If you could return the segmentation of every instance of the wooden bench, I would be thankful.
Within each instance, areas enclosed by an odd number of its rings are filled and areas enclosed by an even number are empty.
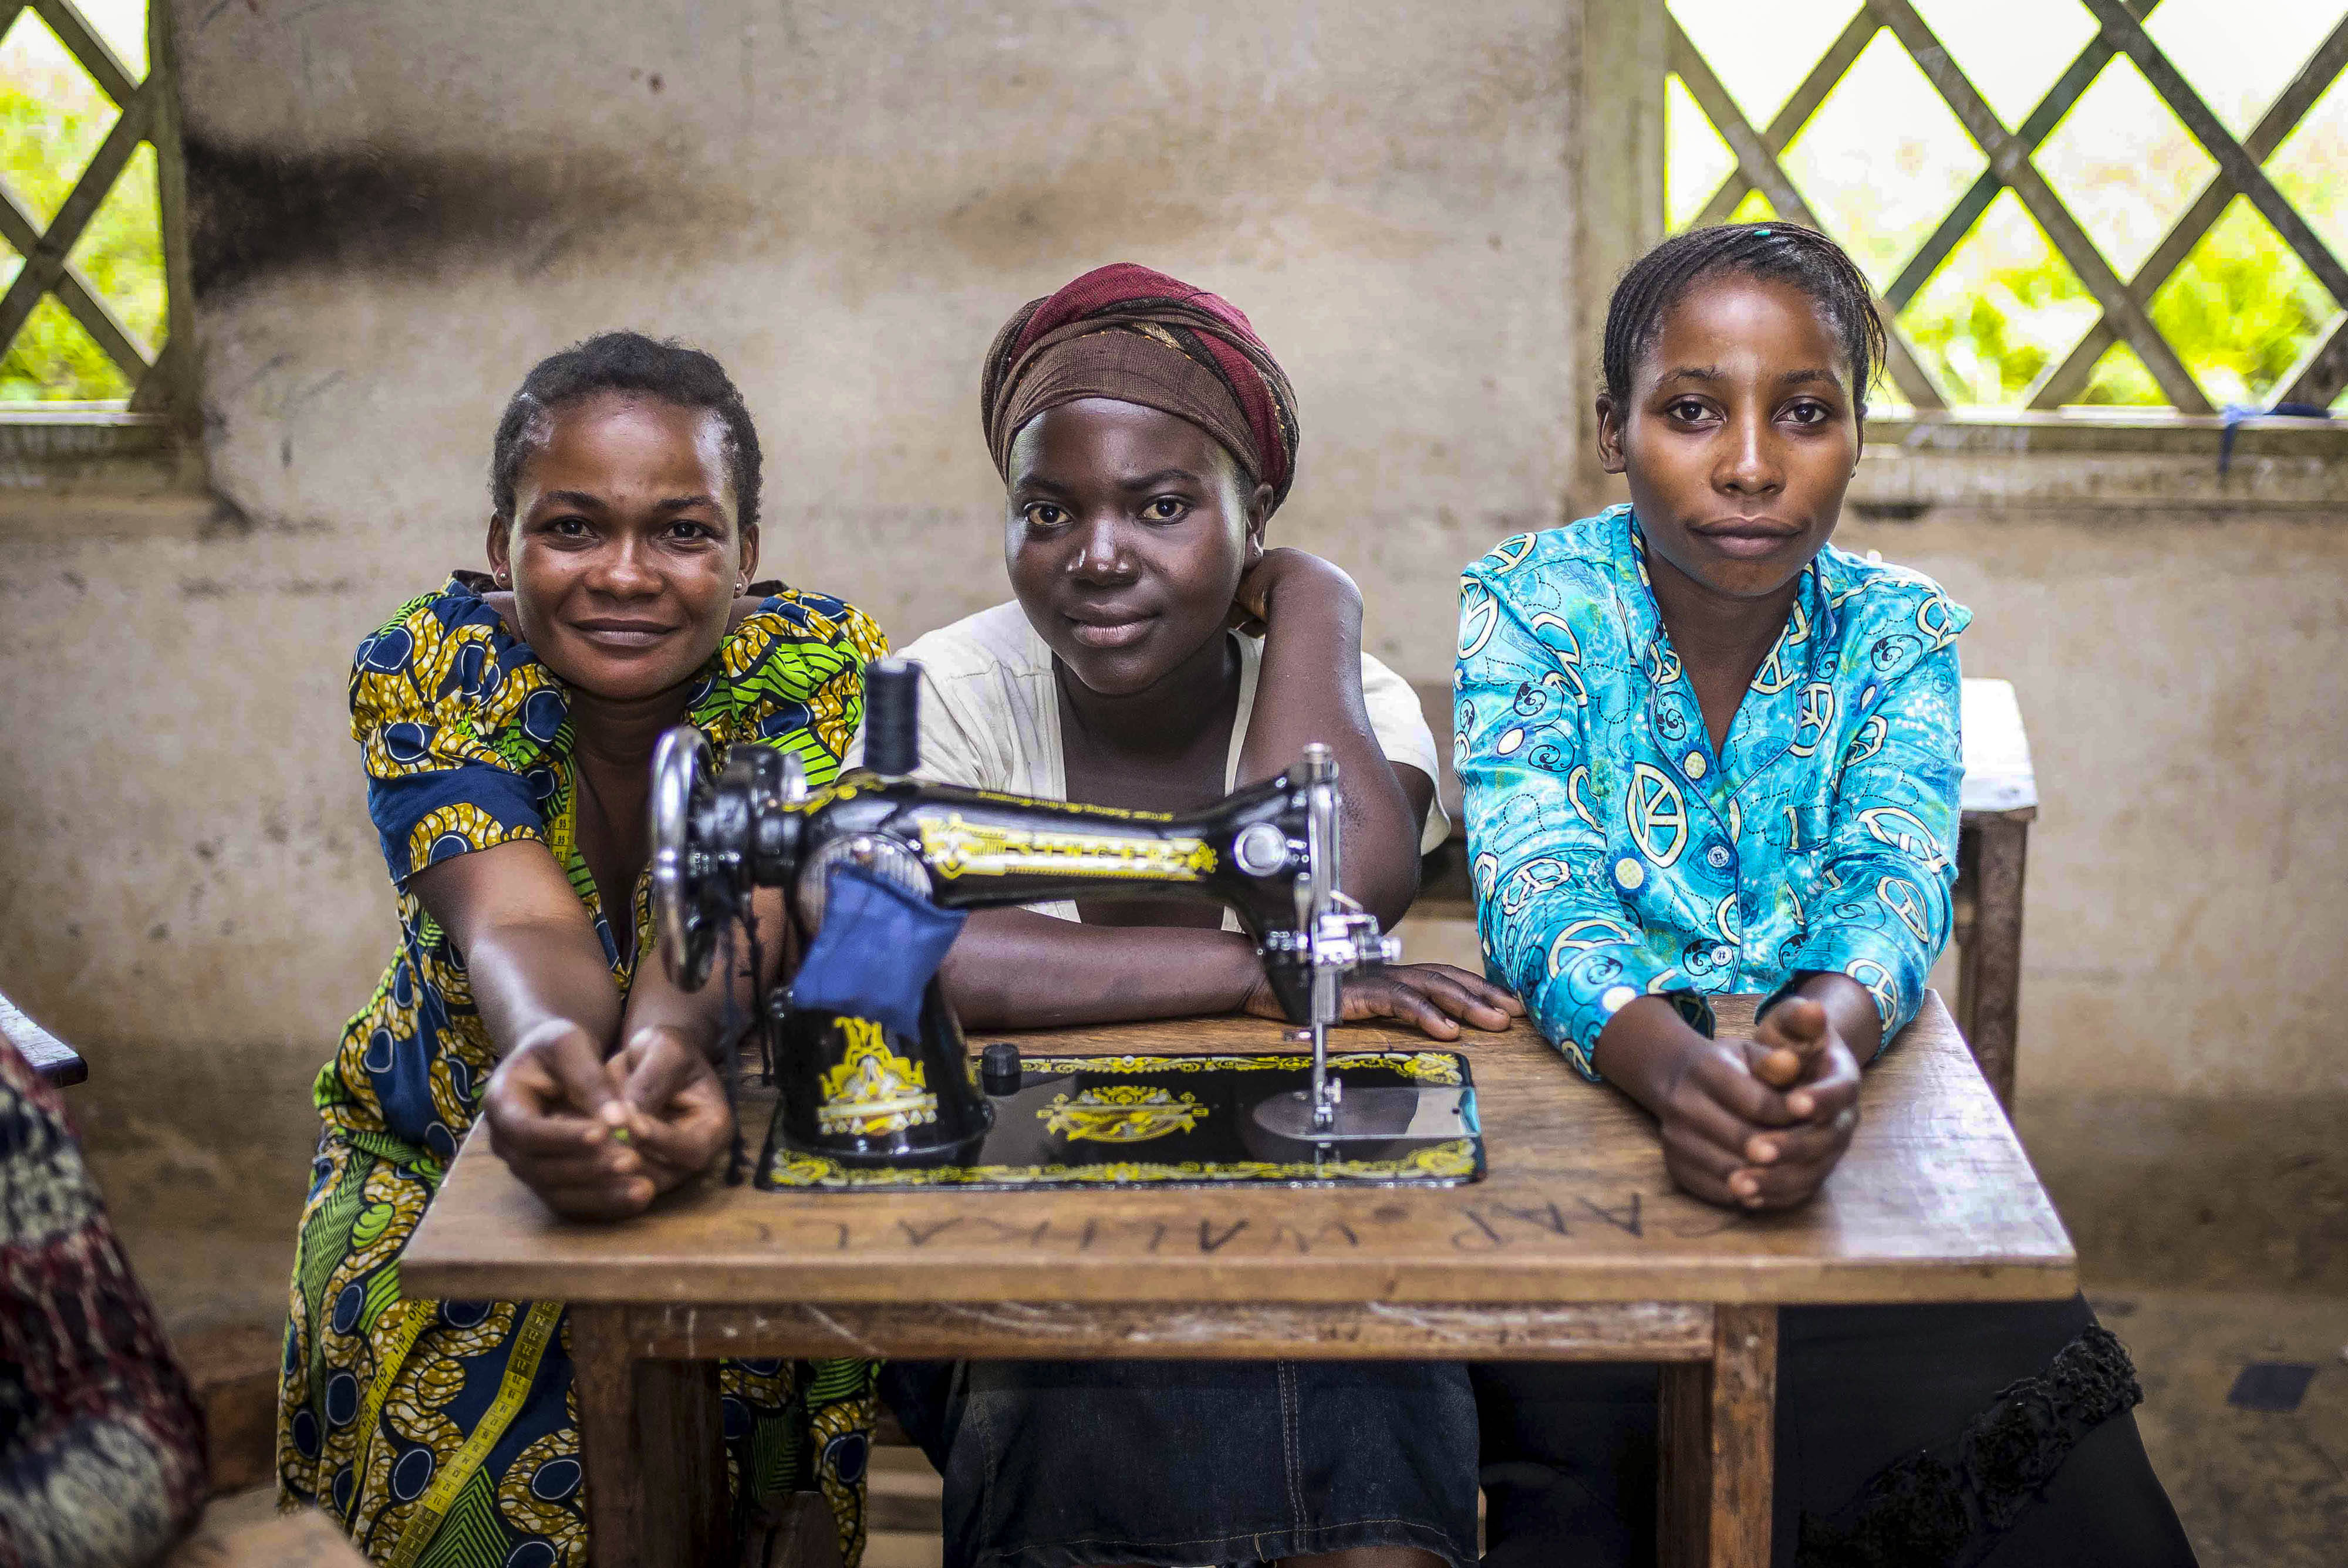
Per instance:
[[[1965,679],[1962,715],[1964,758],[1954,938],[1959,958],[1955,1019],[2000,1104],[2011,1113],[2016,1057],[2025,862],[2029,827],[2037,815],[2037,790],[2027,738],[2012,683],[1997,679]]]
[[[45,1080],[58,1087],[77,1084],[88,1079],[87,1061],[70,1047],[39,1026],[4,994],[0,994],[0,1033],[23,1054]]]
[[[2029,826],[2037,814],[2037,793],[2028,741],[2013,686],[2005,680],[1969,678],[1963,681],[1962,718],[1964,763],[1953,941],[1959,957],[1955,1019],[2001,1106],[2011,1111],[2016,1051],[2024,869]],[[1475,902],[1468,864],[1461,786],[1451,762],[1452,695],[1447,684],[1416,683],[1415,689],[1437,743],[1439,798],[1452,821],[1451,837],[1426,858],[1415,915],[1474,920]]]

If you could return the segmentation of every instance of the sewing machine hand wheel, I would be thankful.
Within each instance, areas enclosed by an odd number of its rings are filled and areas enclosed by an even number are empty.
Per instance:
[[[688,726],[664,732],[656,748],[649,803],[651,892],[656,944],[664,968],[672,980],[687,991],[698,990],[709,977],[718,931],[747,900],[758,833],[752,817],[805,801],[808,792],[803,767],[796,755],[758,747],[737,747],[726,767],[727,788],[720,789],[710,769],[712,750],[705,736]]]
[[[655,936],[662,964],[670,979],[689,991],[705,983],[714,951],[716,924],[697,892],[692,829],[696,806],[705,806],[712,790],[707,775],[711,748],[698,730],[683,726],[663,734],[656,748],[649,801],[651,892]]]

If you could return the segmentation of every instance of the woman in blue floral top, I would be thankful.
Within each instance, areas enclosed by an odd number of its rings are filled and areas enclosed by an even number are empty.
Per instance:
[[[861,718],[863,665],[886,648],[872,622],[837,598],[756,583],[760,457],[741,395],[710,356],[623,332],[595,337],[536,366],[509,405],[495,440],[488,575],[466,572],[406,605],[359,645],[350,680],[352,727],[399,907],[400,941],[381,982],[317,1077],[314,1096],[324,1126],[300,1229],[281,1383],[278,1465],[283,1497],[328,1510],[375,1562],[427,1568],[574,1568],[587,1562],[586,1490],[634,1480],[582,1473],[563,1305],[406,1298],[398,1262],[447,1167],[477,1117],[487,1119],[496,1152],[557,1212],[578,1218],[625,1217],[705,1168],[734,1128],[713,1068],[724,986],[682,994],[651,959],[645,807],[653,745],[668,727],[691,723],[718,748],[748,744],[794,751],[816,783],[829,779]],[[746,1530],[798,1491],[821,1490],[832,1507],[847,1568],[859,1561],[873,1363],[726,1361],[719,1367],[728,1467]]]
[[[1827,546],[1797,578],[1779,631],[1716,740],[1656,608],[1645,541],[1627,505],[1563,529],[1507,541],[1466,573],[1457,724],[1475,789],[1474,869],[1492,962],[1535,999],[1543,1029],[1586,1075],[1605,1025],[1641,995],[1682,995],[1703,1020],[1702,997],[1776,986],[1780,975],[1847,975],[1872,998],[1883,1039],[1914,1016],[1931,963],[1948,936],[1957,811],[1959,676],[1953,641],[1971,617],[1925,578]]]
[[[1508,540],[1468,571],[1462,586],[1456,744],[1488,971],[1519,992],[1542,1031],[1586,1077],[1610,1081],[1654,1115],[1671,1176],[1695,1197],[1751,1211],[1804,1203],[1833,1171],[1857,1125],[1859,1071],[1913,1016],[1950,929],[1961,766],[1956,641],[1971,616],[1926,578],[1829,545],[1863,438],[1863,395],[1884,344],[1864,278],[1833,243],[1801,227],[1766,223],[1694,231],[1666,242],[1624,274],[1610,308],[1599,408],[1601,456],[1628,480],[1632,503],[1560,530]],[[1775,1562],[1805,1564],[2176,1564],[2193,1558],[2127,1414],[2141,1395],[2125,1351],[2078,1300],[2056,1305],[1810,1308],[1782,1313]],[[1515,1366],[1478,1368],[1492,1565],[1546,1561],[1565,1539],[1590,1563],[1653,1560],[1654,1377],[1643,1368]],[[1766,993],[1750,1040],[1715,1038],[1710,997]]]

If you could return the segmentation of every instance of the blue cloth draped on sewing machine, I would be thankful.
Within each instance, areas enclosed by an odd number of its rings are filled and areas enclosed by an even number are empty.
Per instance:
[[[872,1019],[899,1036],[918,1036],[922,995],[965,921],[965,912],[947,910],[855,866],[842,865],[829,872],[823,923],[795,976],[790,996],[794,1007]]]

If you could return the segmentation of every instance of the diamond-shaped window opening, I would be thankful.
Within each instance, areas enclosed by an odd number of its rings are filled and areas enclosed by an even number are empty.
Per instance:
[[[1899,325],[1921,363],[1954,403],[2016,407],[2036,378],[2090,327],[2099,313],[2092,297],[2011,190],[2000,191],[1977,223],[1899,317]]]
[[[139,145],[70,253],[69,260],[150,357],[165,331],[165,273],[156,183],[156,160],[151,145]]]
[[[1675,232],[1688,225],[1736,166],[1733,152],[1676,75],[1668,77],[1665,86],[1665,215],[1668,231]]]
[[[2133,275],[2216,170],[2216,165],[2129,59],[2111,61],[2033,157],[2034,163],[2115,270],[2124,278]]]
[[[2278,148],[2264,168],[2273,184],[2303,217],[2333,254],[2348,263],[2348,74],[2343,74],[2320,97],[2305,119]]]
[[[36,222],[45,226],[51,221],[120,113],[36,12],[27,6],[0,41],[0,176]]]
[[[2114,344],[2096,363],[2079,401],[2084,405],[2167,407],[2167,397],[2136,352],[2125,342]]]
[[[1828,233],[1843,244],[1879,290],[1884,289],[1984,168],[1986,160],[1915,63],[1889,32],[1879,33],[1781,158],[1781,164]]]
[[[133,389],[123,373],[53,295],[43,295],[0,361],[0,404],[46,400],[103,401],[128,398]]]
[[[2247,199],[2237,196],[2150,303],[2152,319],[2213,402],[2221,406],[2264,404],[2276,393],[2283,377],[2340,309],[2322,285]],[[2099,400],[2091,382],[2087,400]]]
[[[2274,0],[2246,6],[2241,0],[2165,0],[2145,22],[2147,34],[2180,71],[2219,119],[2237,138],[2246,136],[2263,111],[2341,18],[2344,8],[2340,0]]]
[[[134,80],[143,79],[147,69],[147,34],[149,7],[146,0],[69,0],[94,33],[106,43]]]
[[[1669,10],[1754,128],[1764,128],[1832,44],[1859,7],[1849,0],[1669,0]]]
[[[2018,129],[2098,30],[2095,16],[2081,5],[2044,0],[1914,0],[1919,15],[2005,127]]]

